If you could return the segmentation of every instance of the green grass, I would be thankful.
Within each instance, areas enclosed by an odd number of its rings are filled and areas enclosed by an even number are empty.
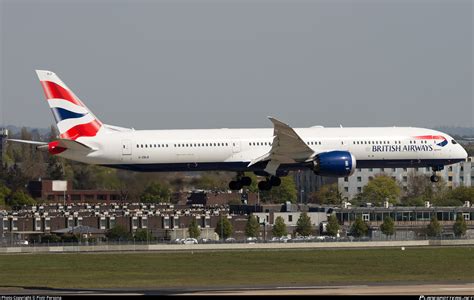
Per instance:
[[[461,247],[459,248],[409,248],[404,251],[398,249],[328,250],[241,251],[158,253],[55,254],[38,254],[0,255],[0,287],[96,288],[147,288],[216,286],[289,285],[299,284],[303,285],[376,282],[417,282],[456,281],[465,282],[474,280],[474,248]]]

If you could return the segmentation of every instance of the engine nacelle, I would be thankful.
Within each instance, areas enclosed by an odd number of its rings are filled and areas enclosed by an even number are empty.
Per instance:
[[[322,176],[339,177],[344,177],[349,176],[353,174],[356,168],[356,159],[350,152],[346,151],[331,151],[318,154],[313,161],[313,165],[312,168],[315,174]]]

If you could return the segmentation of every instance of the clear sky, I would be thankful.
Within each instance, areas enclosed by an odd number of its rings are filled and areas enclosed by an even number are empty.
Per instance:
[[[1,0],[1,74],[0,123],[23,126],[48,127],[53,120],[34,70],[43,69],[54,71],[103,122],[137,129],[271,127],[266,116],[274,116],[296,127],[319,125],[330,126],[410,126],[433,127],[444,125],[474,127],[473,70],[473,2],[457,0],[305,1],[229,1],[178,0],[162,1],[114,1],[110,0],[44,1]]]

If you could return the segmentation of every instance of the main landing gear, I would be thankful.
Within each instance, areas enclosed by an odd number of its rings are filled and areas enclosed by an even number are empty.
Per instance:
[[[280,186],[281,184],[281,180],[280,178],[275,176],[267,177],[267,179],[263,181],[259,181],[258,186],[259,190],[266,191],[270,190],[273,186]]]
[[[444,169],[444,166],[433,166],[432,168],[433,174],[430,178],[431,182],[435,183],[439,182],[440,178],[436,173],[438,171],[440,171]]]
[[[238,190],[242,189],[242,187],[246,186],[250,186],[252,182],[251,178],[247,176],[243,176],[240,172],[237,176],[236,180],[231,181],[229,184],[229,188],[232,190]],[[269,176],[264,180],[259,182],[258,185],[259,190],[266,191],[270,190],[273,187],[280,186],[281,184],[281,180],[279,177],[275,176]]]
[[[243,186],[250,186],[252,181],[250,177],[246,176],[243,176],[243,174],[238,174],[237,179],[230,182],[229,184],[229,188],[232,190],[238,190],[242,189]]]

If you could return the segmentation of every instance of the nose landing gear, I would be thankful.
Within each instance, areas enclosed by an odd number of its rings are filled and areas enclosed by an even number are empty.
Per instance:
[[[430,178],[431,182],[435,183],[438,182],[439,182],[439,176],[438,176],[435,174],[433,174]]]
[[[439,182],[440,178],[436,173],[438,171],[440,171],[444,169],[444,166],[433,166],[432,168],[433,174],[430,178],[430,181],[434,183]]]

